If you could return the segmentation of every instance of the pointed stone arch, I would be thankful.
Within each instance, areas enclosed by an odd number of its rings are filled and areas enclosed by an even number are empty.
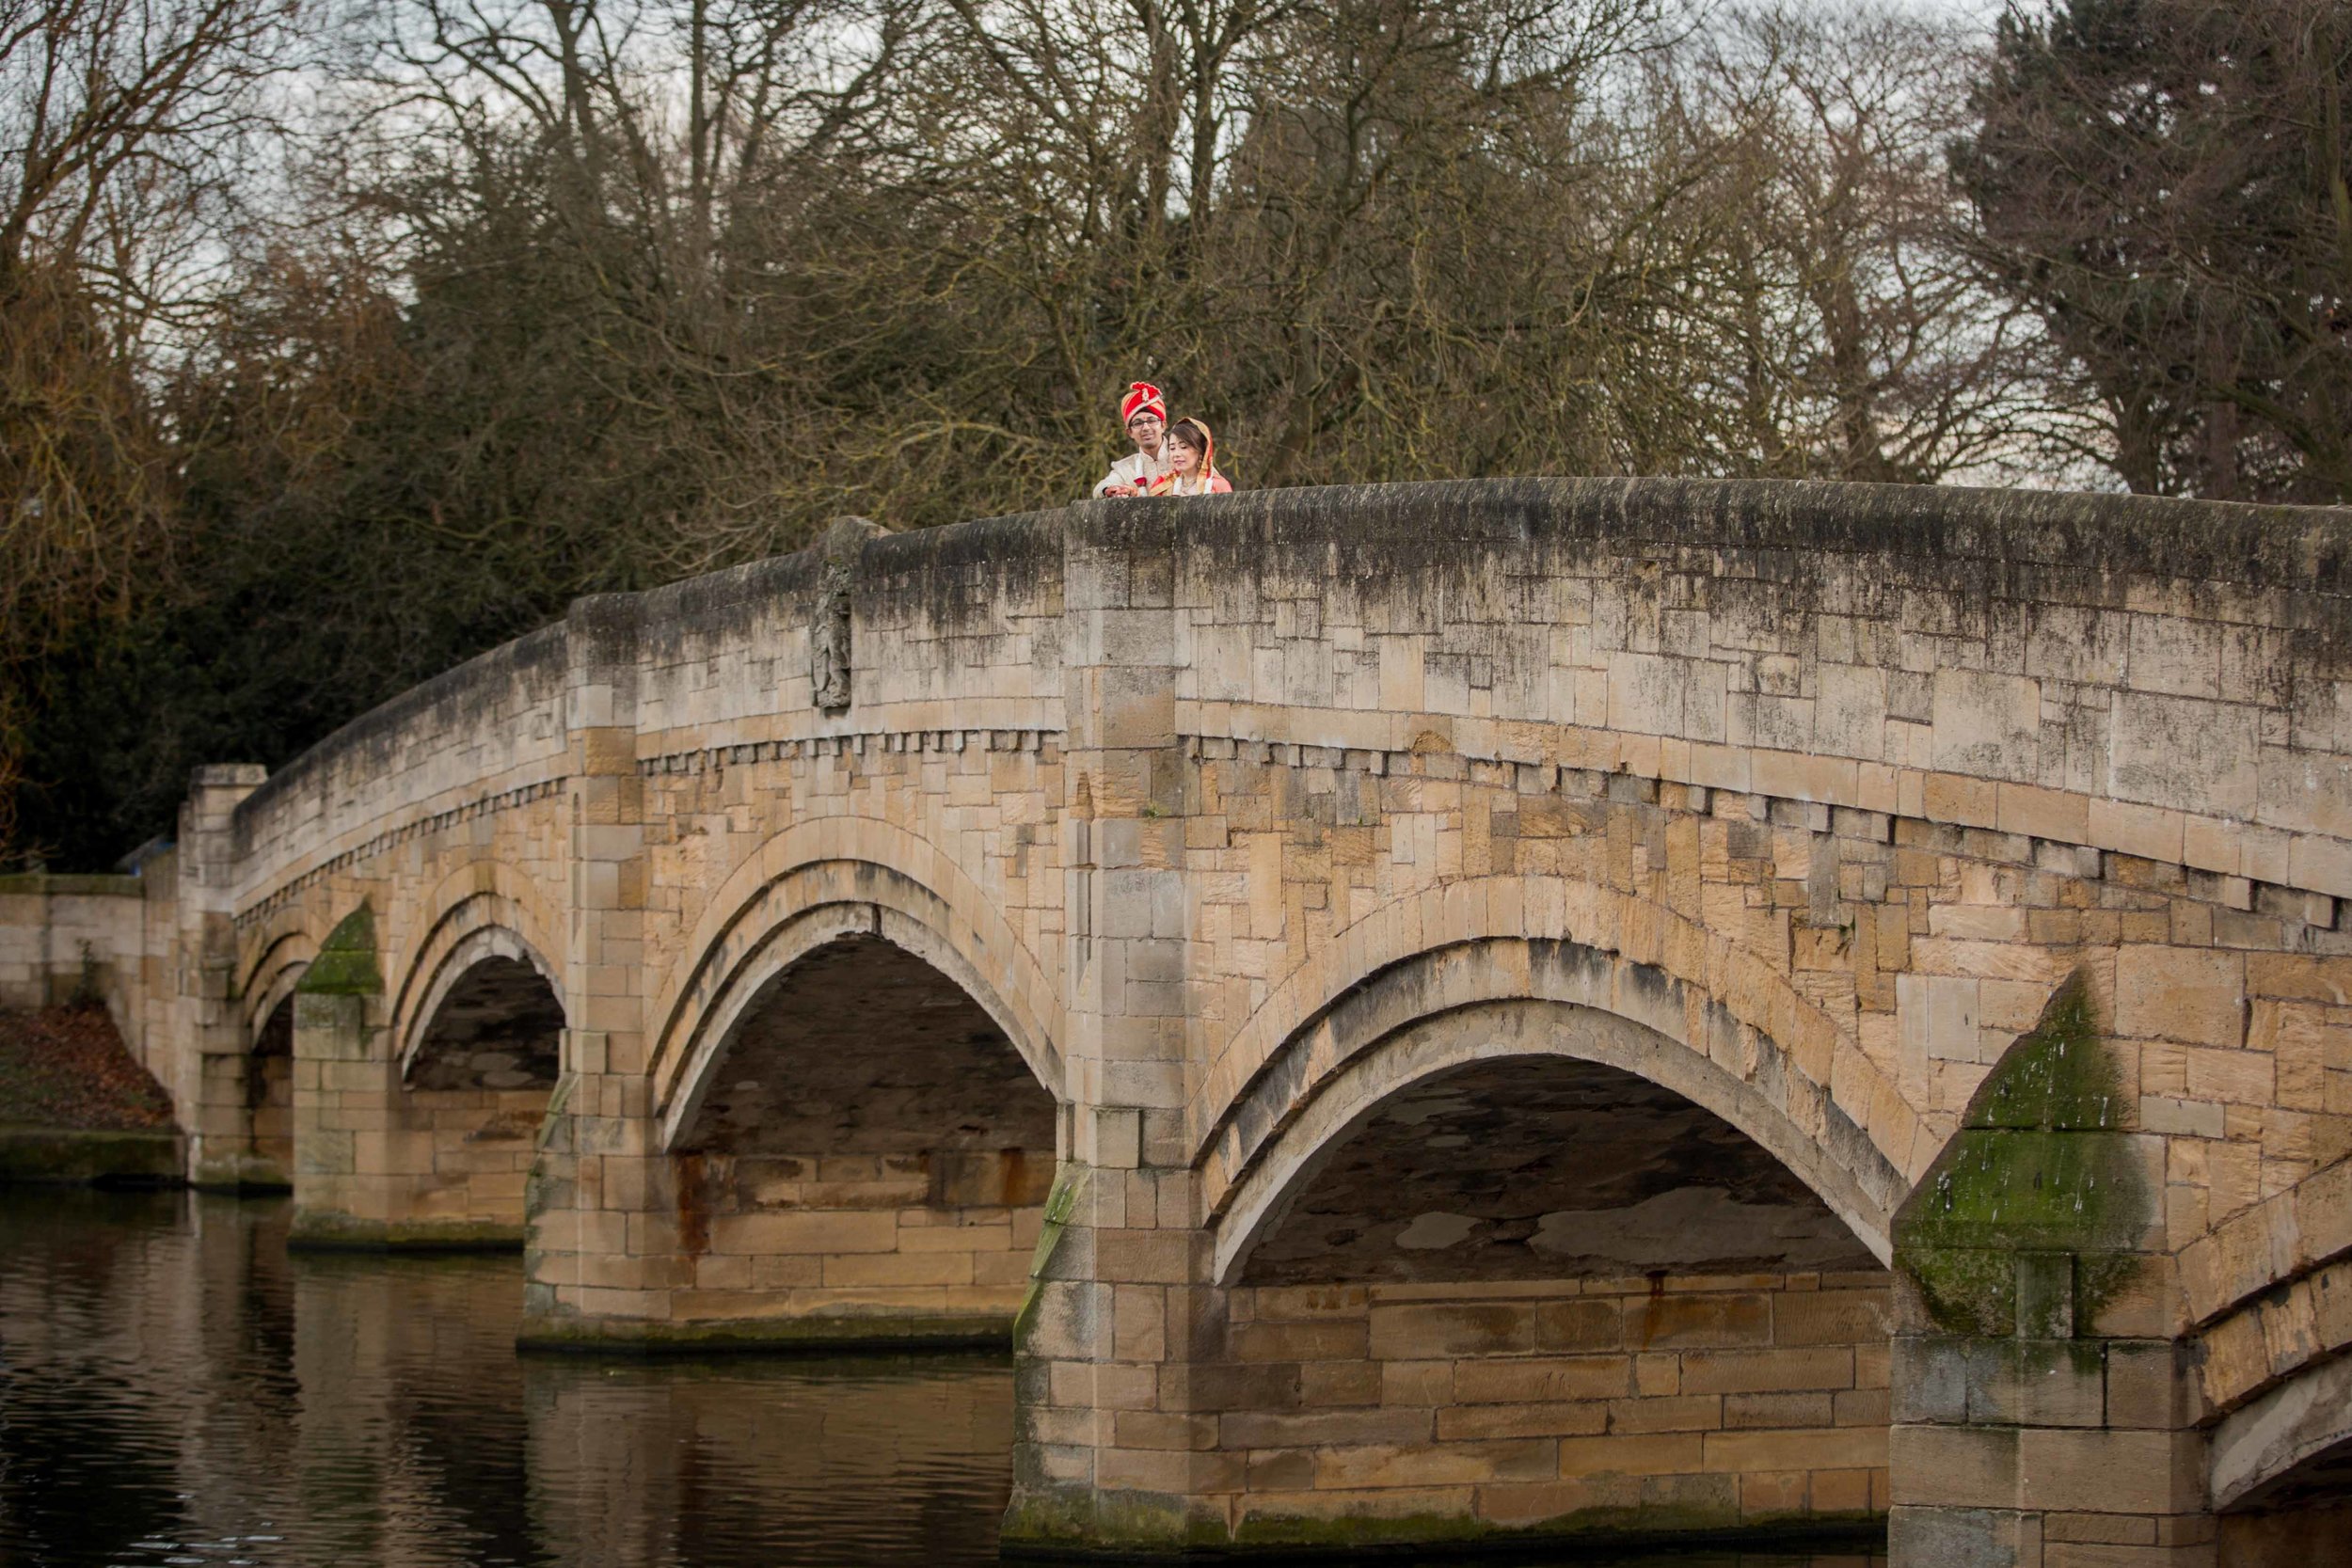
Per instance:
[[[1870,1528],[1887,1510],[1889,1425],[1883,1389],[1893,1328],[1890,1220],[1909,1183],[1822,1087],[1805,1083],[1788,1054],[1698,989],[1624,954],[1564,940],[1493,937],[1438,945],[1383,967],[1313,1017],[1235,1103],[1202,1164],[1206,1289],[1225,1292],[1226,1324],[1195,1348],[1216,1366],[1207,1385],[1274,1391],[1216,1426],[1219,1443],[1252,1450],[1315,1430],[1315,1418],[1290,1414],[1287,1357],[1362,1358],[1314,1375],[1360,1389],[1364,1426],[1330,1437],[1345,1459],[1317,1459],[1310,1488],[1263,1502],[1268,1533],[1304,1528],[1327,1484],[1430,1490],[1532,1439],[1528,1505],[1559,1533],[1755,1528],[1763,1521]],[[1627,1479],[1669,1450],[1672,1482]],[[1375,1442],[1379,1467],[1356,1469],[1357,1445]]]
[[[1279,983],[1202,1073],[1186,1107],[1186,1121],[1212,1212],[1270,1129],[1294,1114],[1306,1088],[1396,1023],[1395,1001],[1433,985],[1454,988],[1463,1002],[1527,994],[1530,957],[1543,942],[1591,956],[1561,999],[1617,1012],[1778,1097],[1780,1113],[1817,1140],[1845,1148],[1838,1160],[1857,1175],[1876,1164],[1892,1173],[1879,1211],[1891,1215],[1894,1197],[1933,1162],[1951,1128],[1922,1114],[1858,1044],[1765,959],[1645,898],[1540,877],[1466,878],[1386,905],[1359,920]]]
[[[649,1282],[645,1315],[597,1320],[586,1334],[627,1340],[746,1343],[845,1340],[1001,1347],[1009,1337],[1066,1132],[1058,1007],[1033,960],[971,880],[909,833],[866,818],[812,820],[776,836],[716,894],[647,1016],[655,1030],[646,1079],[644,1152],[627,1203],[672,1248],[631,1263]],[[543,1279],[565,1267],[565,1214],[542,1221],[533,1265]],[[584,1331],[565,1314],[531,1318],[526,1338],[551,1340]]]
[[[423,912],[396,985],[391,988],[389,1020],[394,1059],[409,1062],[437,1006],[465,967],[486,957],[502,957],[532,965],[569,1012],[570,1002],[562,968],[563,918],[529,878],[501,862],[481,858],[447,872],[419,907]],[[473,955],[463,963],[453,963],[463,950]],[[485,937],[486,932],[504,932],[504,938]]]
[[[238,992],[248,1043],[279,1004],[292,995],[303,973],[315,958],[326,933],[297,911],[291,911],[247,944],[247,953],[240,964]]]
[[[243,990],[245,1023],[248,1044],[259,1039],[260,1033],[281,1006],[290,1001],[317,952],[319,944],[305,932],[294,932],[278,939],[269,949],[258,957]]]
[[[850,934],[875,934],[914,954],[961,986],[1000,1027],[1043,1086],[1058,1101],[1066,1100],[1060,1042],[1063,1027],[1062,1003],[1038,963],[978,888],[952,861],[901,828],[868,817],[826,817],[798,824],[773,837],[721,886],[656,1000],[651,1077],[655,1106],[668,1135],[684,1123],[682,1112],[733,1026],[771,981],[813,949]]]
[[[537,1006],[551,998],[558,1020],[568,1015],[560,979],[543,956],[508,927],[500,924],[482,924],[450,944],[436,968],[404,1030],[395,1036],[393,1062],[396,1081],[405,1085],[412,1082],[440,1023],[444,1008],[493,968],[516,973],[528,971],[546,990]]]
[[[1466,1008],[1521,1000],[1580,1010],[1592,1024],[1557,1037],[1598,1060],[1668,1087],[1731,1123],[1797,1173],[1883,1261],[1890,1254],[1891,1220],[1910,1180],[1838,1096],[1773,1038],[1737,1016],[1699,984],[1598,946],[1563,939],[1490,936],[1422,950],[1367,973],[1295,1025],[1217,1117],[1214,1137],[1199,1154],[1205,1212],[1222,1230],[1236,1209],[1256,1205],[1258,1217],[1236,1222],[1250,1231],[1284,1185],[1261,1168],[1304,1160],[1378,1097],[1383,1065],[1365,1066],[1380,1049],[1417,1022]],[[1415,1075],[1442,1070],[1450,1059],[1442,1051],[1391,1069]],[[1219,1241],[1220,1269],[1238,1253]],[[1336,1087],[1340,1096],[1319,1111],[1315,1102]]]
[[[1529,1056],[1557,1056],[1626,1072],[1686,1100],[1736,1129],[1797,1177],[1883,1263],[1891,1254],[1891,1217],[1906,1188],[1902,1177],[1827,1096],[1796,1096],[1814,1115],[1804,1120],[1790,1112],[1789,1067],[1778,1053],[1746,1042],[1719,1009],[1701,1009],[1704,1030],[1697,1043],[1668,1030],[1689,1015],[1662,975],[1580,944],[1494,939],[1430,953],[1385,971],[1376,982],[1353,991],[1317,1021],[1313,1044],[1283,1054],[1284,1070],[1264,1075],[1228,1120],[1228,1133],[1202,1164],[1205,1207],[1215,1229],[1215,1278],[1230,1284],[1253,1245],[1323,1161],[1401,1090],[1476,1063]]]

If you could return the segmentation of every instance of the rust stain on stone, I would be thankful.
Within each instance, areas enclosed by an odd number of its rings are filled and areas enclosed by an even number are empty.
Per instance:
[[[701,1256],[709,1250],[709,1229],[707,1158],[701,1151],[687,1151],[673,1155],[680,1246],[690,1256]]]
[[[1646,1350],[1650,1347],[1660,1319],[1659,1305],[1663,1300],[1668,1271],[1661,1269],[1647,1270],[1649,1309],[1641,1315],[1642,1323],[1639,1349]]]
[[[997,1201],[1006,1208],[1018,1207],[1030,1200],[1024,1196],[1026,1184],[1026,1158],[1025,1149],[1016,1147],[1001,1150],[998,1167],[1000,1190]]]

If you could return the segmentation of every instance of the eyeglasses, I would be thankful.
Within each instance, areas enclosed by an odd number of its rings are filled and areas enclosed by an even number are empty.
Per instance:
[[[1157,415],[1140,414],[1130,419],[1127,422],[1129,428],[1147,425],[1153,426],[1161,425],[1164,421]]]

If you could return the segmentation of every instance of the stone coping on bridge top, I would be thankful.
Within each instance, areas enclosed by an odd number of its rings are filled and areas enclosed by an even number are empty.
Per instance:
[[[860,698],[852,714],[817,710],[802,676],[815,565],[808,550],[644,592],[581,600],[567,619],[491,651],[363,715],[276,773],[235,810],[245,907],[294,875],[418,820],[520,802],[562,779],[568,733],[610,715],[615,677],[631,687],[641,753],[940,728],[957,714],[993,729],[1057,728],[1068,666],[1122,656],[1069,617],[1175,603],[1198,658],[1176,677],[1184,728],[1202,737],[1396,753],[1435,730],[1466,757],[1613,771],[2045,837],[2335,895],[2352,895],[2352,862],[2323,790],[2294,791],[2253,760],[2194,780],[2219,809],[2193,811],[2157,787],[2054,787],[1982,743],[1891,755],[1909,736],[1864,736],[1876,756],[1737,736],[1653,700],[1680,659],[1725,651],[1676,645],[1689,606],[1637,602],[1695,576],[1740,587],[1747,621],[1760,594],[1782,611],[1833,624],[1889,621],[1905,641],[1878,659],[1889,678],[1949,673],[1954,690],[1931,695],[1962,729],[2000,721],[2009,693],[1962,673],[2110,686],[2139,705],[2138,728],[2161,752],[2184,741],[2351,753],[2352,705],[2339,690],[2352,635],[2352,512],[2114,496],[1757,481],[1500,480],[1266,491],[1189,501],[1100,502],[873,539],[861,549],[853,595]],[[1230,609],[1274,624],[1272,641],[1311,658],[1345,653],[1342,640],[1285,627],[1271,605],[1311,599],[1422,603],[1427,655],[1504,625],[1557,632],[1552,667],[1579,672],[1509,708],[1497,689],[1440,692],[1420,676],[1315,704],[1278,681],[1216,682],[1203,666]],[[1496,583],[1613,582],[1652,623],[1569,648],[1574,609],[1495,602]],[[2150,775],[2200,759],[2161,753],[2135,765]],[[1144,557],[1168,565],[1129,578]]]

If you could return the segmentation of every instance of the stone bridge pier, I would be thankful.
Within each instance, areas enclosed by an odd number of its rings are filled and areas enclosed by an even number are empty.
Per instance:
[[[306,1242],[379,1246],[522,1243],[528,1345],[638,1353],[754,1344],[1010,1344],[1017,1359],[1012,1542],[1104,1552],[1883,1533],[1899,1565],[2341,1564],[2352,1545],[2352,524],[2341,514],[2135,499],[1801,484],[1532,481],[1104,503],[899,537],[847,520],[812,551],[642,594],[603,598],[373,713],[274,777],[205,799],[174,940],[182,1017],[204,1021],[215,1147],[283,1150]]]

